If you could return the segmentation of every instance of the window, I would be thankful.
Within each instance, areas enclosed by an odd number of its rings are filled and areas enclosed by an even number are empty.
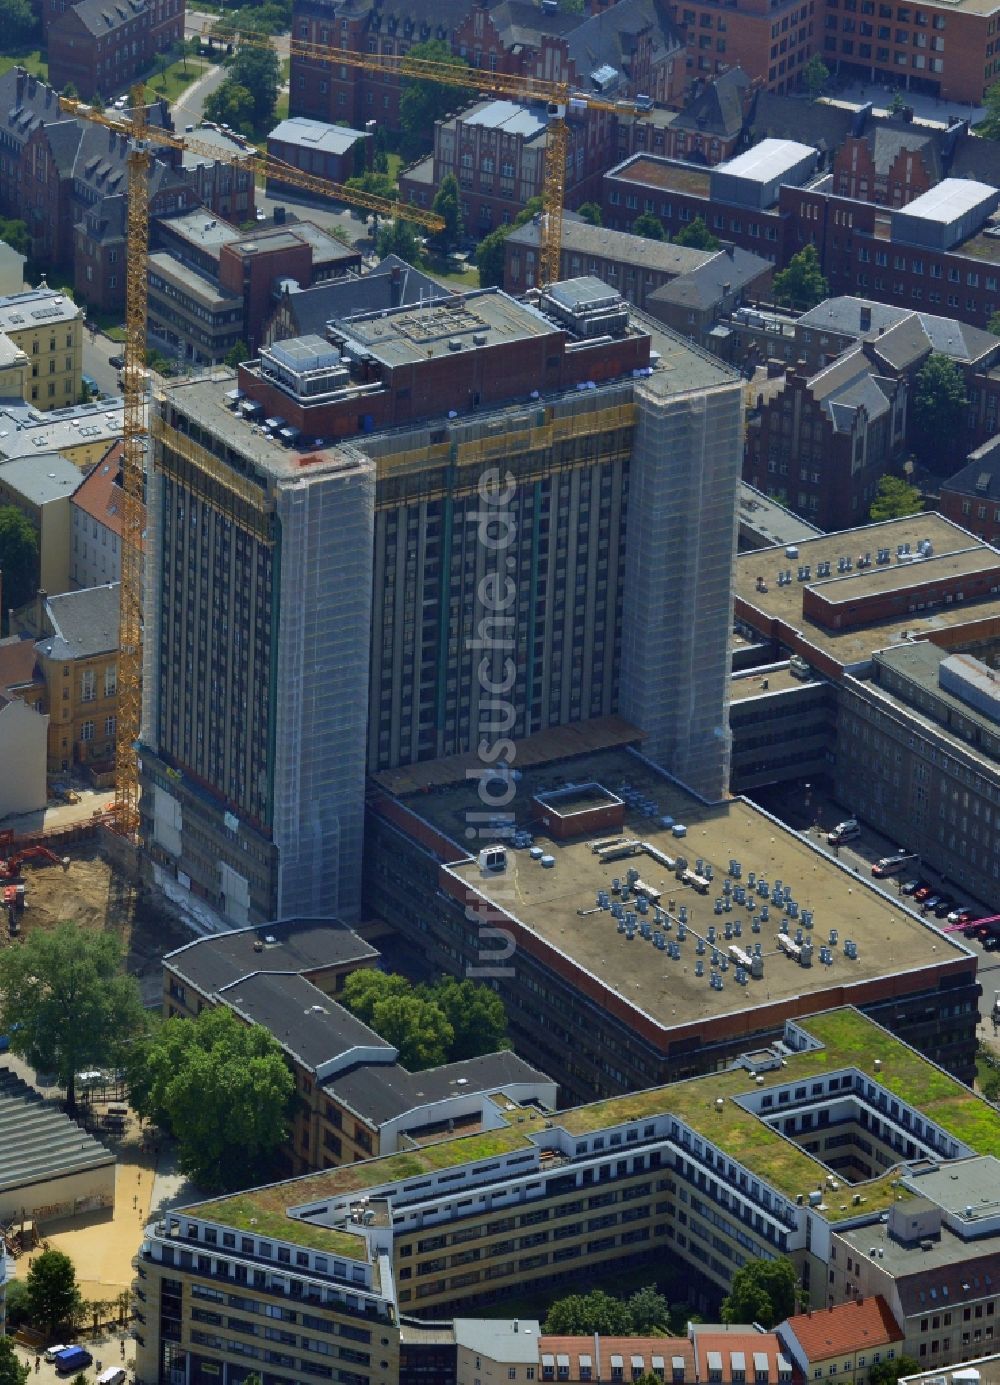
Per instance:
[[[94,700],[96,695],[96,691],[95,687],[96,677],[94,670],[85,670],[81,677],[81,701],[86,702]]]
[[[81,729],[81,739],[85,742],[93,741],[94,731],[94,722],[91,720],[83,722]]]
[[[116,734],[116,716],[112,715],[105,718],[105,737],[113,739]]]
[[[106,666],[104,678],[104,696],[108,697],[116,695],[117,689],[117,670],[115,665]]]

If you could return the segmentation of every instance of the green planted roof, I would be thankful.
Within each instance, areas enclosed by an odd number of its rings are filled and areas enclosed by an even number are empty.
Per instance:
[[[340,1167],[188,1209],[193,1215],[312,1247],[363,1258],[363,1241],[350,1233],[328,1230],[289,1216],[288,1210],[353,1192],[394,1184],[440,1170],[503,1155],[530,1144],[529,1135],[543,1137],[550,1122],[534,1111],[507,1112],[497,1103],[506,1128],[444,1140],[407,1151]],[[732,1099],[759,1089],[742,1067],[563,1111],[551,1117],[551,1125],[577,1137],[648,1117],[672,1114],[791,1200],[824,1184],[827,1168]],[[979,1154],[1000,1155],[1000,1112],[856,1010],[847,1007],[798,1021],[823,1047],[788,1056],[785,1066],[762,1074],[764,1088],[849,1067],[857,1068]],[[828,1192],[827,1218],[833,1222],[884,1208],[903,1194],[891,1171],[878,1179]]]

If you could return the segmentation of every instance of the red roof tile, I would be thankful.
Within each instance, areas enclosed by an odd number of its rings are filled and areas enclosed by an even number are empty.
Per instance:
[[[120,537],[122,524],[121,507],[121,491],[115,482],[122,460],[124,445],[120,441],[114,443],[92,470],[73,495],[71,503],[77,506],[85,513],[107,527]]]
[[[786,1320],[783,1329],[793,1333],[808,1361],[820,1361],[836,1356],[850,1354],[862,1347],[886,1346],[902,1341],[904,1336],[896,1322],[888,1303],[880,1295],[861,1300],[843,1303],[833,1307],[794,1316]]]
[[[766,1355],[769,1385],[775,1385],[779,1378],[778,1357],[785,1354],[781,1343],[775,1333],[736,1328],[723,1330],[695,1325],[694,1332],[698,1380],[707,1383],[712,1377],[712,1366],[716,1353],[720,1359],[722,1385],[732,1385],[734,1369],[743,1371],[746,1382],[754,1382],[756,1377],[755,1356]],[[734,1366],[733,1356],[742,1359],[742,1367],[738,1359]]]
[[[33,640],[10,637],[0,641],[0,691],[5,692],[40,681],[40,675],[36,675],[36,653]]]
[[[644,1372],[651,1370],[653,1357],[662,1358],[664,1365],[664,1378],[669,1383],[672,1378],[672,1357],[682,1358],[684,1363],[684,1380],[689,1384],[695,1380],[694,1354],[691,1342],[686,1338],[657,1337],[559,1336],[542,1334],[539,1339],[539,1362],[544,1366],[546,1357],[567,1356],[569,1363],[569,1376],[555,1377],[572,1383],[581,1381],[580,1360],[585,1356],[590,1358],[593,1380],[611,1378],[612,1356],[621,1356],[623,1363],[625,1381],[632,1379],[631,1361],[633,1357],[641,1358]]]

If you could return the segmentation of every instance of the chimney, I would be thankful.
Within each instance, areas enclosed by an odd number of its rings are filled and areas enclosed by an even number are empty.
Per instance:
[[[727,296],[731,293],[732,289],[732,284],[729,282],[724,282],[722,286],[722,290],[723,296]]]
[[[402,291],[402,275],[401,266],[392,266],[390,280],[390,298],[391,306],[396,307],[400,306]]]
[[[39,588],[36,595],[36,607],[35,618],[37,634],[35,638],[42,638],[47,633],[45,621],[45,607],[47,599],[47,593],[45,589]]]
[[[860,327],[862,331],[870,331],[872,324],[872,312],[870,306],[862,306],[860,310]]]

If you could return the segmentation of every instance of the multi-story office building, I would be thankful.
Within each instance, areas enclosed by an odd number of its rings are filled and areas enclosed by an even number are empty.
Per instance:
[[[470,825],[484,833],[470,756],[377,774],[369,798],[365,896],[368,911],[389,920],[435,969],[488,978],[504,1001],[516,1051],[556,1079],[564,1096],[578,1100],[610,1095],[719,1068],[748,1046],[779,1037],[786,1019],[849,999],[966,1081],[973,1073],[977,1008],[976,958],[964,943],[946,939],[910,909],[842,867],[744,799],[707,806],[622,743],[640,744],[640,732],[614,719],[580,727],[591,754],[560,729],[517,742],[512,760],[521,775],[502,796],[502,783],[490,784],[490,798],[505,797],[509,840],[533,844],[507,845],[503,870],[488,869],[468,845]],[[851,952],[826,947],[830,936],[851,939]]]
[[[155,598],[148,609],[143,817],[156,869],[237,922],[332,908],[349,917],[360,904],[363,773],[475,750],[509,694],[501,732],[516,736],[620,712],[644,728],[646,751],[709,799],[724,792],[729,751],[724,711],[742,400],[739,381],[715,361],[630,315],[626,303],[597,280],[566,281],[528,304],[488,290],[379,313],[359,313],[328,326],[326,335],[273,344],[239,371],[238,385],[203,379],[167,391],[150,502]],[[511,477],[495,529],[490,478]],[[690,543],[689,515],[702,515],[701,540]]]
[[[716,1303],[737,1269],[754,1259],[791,1258],[808,1304],[821,1308],[853,1296],[863,1276],[876,1280],[883,1299],[908,1298],[922,1278],[926,1313],[995,1313],[999,1288],[982,1257],[997,1254],[996,1175],[1000,1117],[990,1105],[852,1009],[841,1009],[786,1025],[779,1044],[747,1053],[727,1071],[549,1115],[499,1096],[490,1130],[172,1211],[149,1227],[136,1261],[134,1313],[138,1380],[237,1381],[254,1369],[275,1383],[316,1377],[393,1385],[398,1367],[400,1314],[424,1314],[432,1321],[512,1293],[550,1292],[585,1272],[590,1278],[667,1258],[684,1271],[692,1299]],[[937,1235],[949,1247],[948,1304],[929,1305],[936,1255],[920,1247]],[[967,1189],[978,1189],[988,1203],[966,1209]],[[946,1355],[938,1338],[938,1361],[957,1356],[956,1330]]]
[[[44,282],[37,288],[0,299],[0,331],[27,357],[28,365],[25,383],[25,399],[41,410],[50,410],[75,405],[80,398],[82,361],[82,318],[80,310],[71,298],[47,287]]]
[[[989,664],[969,654],[951,654],[929,641],[904,642],[873,654],[870,680],[848,676],[841,694],[835,779],[838,798],[874,825],[899,838],[949,880],[960,884],[982,901],[996,900],[1000,878],[1000,844],[996,827],[1000,806],[1000,703],[995,671],[999,619],[994,615],[992,634],[978,648]]]

